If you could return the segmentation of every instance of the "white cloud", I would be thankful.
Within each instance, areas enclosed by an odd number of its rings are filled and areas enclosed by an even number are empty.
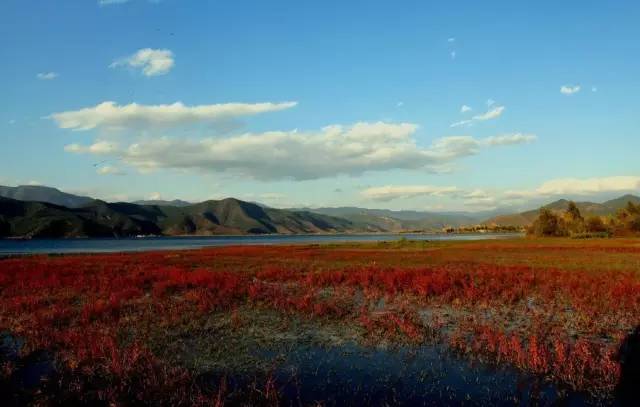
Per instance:
[[[491,209],[496,207],[497,201],[495,197],[486,191],[482,189],[476,189],[462,195],[464,205],[469,207],[473,207],[477,209]]]
[[[570,95],[577,93],[581,90],[581,86],[579,85],[571,86],[573,85],[563,85],[560,89],[561,94]]]
[[[450,43],[454,43],[456,40],[456,38],[455,37],[451,37],[446,40]]]
[[[592,178],[584,179],[568,178],[551,180],[544,183],[537,189],[538,193],[545,195],[587,194],[603,192],[622,191],[630,191],[640,189],[640,176],[613,176],[615,177]]]
[[[466,105],[462,105],[460,111],[461,113],[465,113],[473,110],[470,106]]]
[[[60,128],[82,131],[100,128],[120,129],[147,126],[165,127],[182,124],[192,124],[200,122],[209,122],[283,110],[296,106],[297,102],[271,103],[257,103],[253,104],[241,103],[234,103],[188,106],[178,102],[168,105],[141,105],[134,103],[126,105],[119,105],[111,101],[106,101],[95,106],[73,111],[54,113],[50,116]]]
[[[55,72],[47,72],[45,73],[39,73],[36,75],[37,79],[42,80],[52,80],[57,78],[58,76],[59,78],[59,74]]]
[[[440,187],[438,186],[422,185],[398,186],[388,185],[386,186],[369,188],[362,191],[361,194],[365,198],[378,201],[388,201],[396,199],[404,199],[422,196],[437,196],[450,195],[459,192],[458,188],[452,186]]]
[[[492,197],[484,190],[480,189],[476,189],[474,190],[469,192],[465,194],[464,195],[465,198],[476,199],[480,198],[485,198]]]
[[[120,169],[116,167],[110,166],[107,165],[99,168],[96,170],[97,174],[102,175],[124,175],[125,173]]]
[[[608,192],[631,192],[640,190],[640,176],[614,176],[612,177],[588,178],[581,179],[579,178],[565,178],[555,179],[545,182],[538,187],[532,190],[525,190],[507,191],[504,195],[508,198],[529,198],[544,197],[562,195],[566,196],[573,195],[587,195]]]
[[[400,101],[398,101],[396,106],[398,107],[402,107],[404,106],[404,102]]]
[[[451,59],[455,59],[457,55],[456,51],[451,51],[450,53]]]
[[[437,139],[428,147],[419,147],[413,138],[418,126],[410,123],[361,123],[346,127],[338,125],[325,127],[319,132],[277,131],[258,134],[251,133],[222,138],[184,139],[163,137],[153,139],[145,138],[110,153],[142,171],[149,171],[160,168],[191,169],[202,171],[225,172],[261,180],[287,179],[306,180],[345,175],[358,175],[370,171],[381,171],[393,169],[411,169],[438,172],[457,159],[477,154],[481,148],[531,141],[517,137],[510,139],[477,139],[468,136],[448,137]],[[102,144],[85,147],[74,144],[66,147],[68,152],[99,154],[108,147]]]
[[[594,92],[594,93],[598,91],[598,88],[596,86],[592,86],[591,91]]]
[[[505,106],[498,106],[491,109],[484,113],[473,116],[470,120],[462,120],[451,124],[450,127],[471,126],[478,121],[486,121],[490,120],[495,119],[501,116],[505,109]]]
[[[135,53],[127,57],[119,59],[109,65],[110,68],[114,68],[122,66],[127,66],[135,68],[141,68],[144,75],[149,76],[155,76],[167,74],[172,69],[175,64],[173,52],[167,49],[156,49],[147,48],[139,50]]]
[[[162,198],[162,194],[158,192],[153,192],[145,198],[148,200],[161,200]]]
[[[470,126],[473,122],[473,120],[460,120],[462,121],[455,122],[450,125],[451,128],[459,127],[464,126]]]
[[[64,148],[65,151],[73,153],[88,153],[96,155],[107,155],[116,153],[119,151],[118,146],[116,143],[105,141],[99,141],[89,146],[83,146],[77,143],[66,145]]]
[[[530,134],[515,133],[513,134],[509,134],[489,137],[483,140],[488,146],[499,146],[508,145],[529,143],[534,141],[538,138],[534,135]]]
[[[505,107],[503,106],[498,106],[490,110],[485,113],[477,115],[473,117],[473,120],[484,121],[491,120],[500,117],[505,109]]]
[[[492,106],[496,103],[495,100],[494,100],[490,98],[486,102],[487,107],[491,107]]]

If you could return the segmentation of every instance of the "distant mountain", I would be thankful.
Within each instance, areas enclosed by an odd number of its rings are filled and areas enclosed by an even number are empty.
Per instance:
[[[308,233],[326,233],[359,231],[350,221],[344,219],[302,211],[290,211],[278,209],[263,208],[257,205],[231,198],[217,201],[209,201],[182,207],[158,205],[139,205],[132,203],[109,203],[95,199],[80,208],[70,208],[43,202],[28,202],[5,198],[0,198],[0,236],[15,237],[55,238],[60,237],[98,237],[113,236],[120,237],[142,235],[200,235],[281,233],[285,234]]]
[[[193,203],[177,199],[169,201],[167,200],[142,200],[132,202],[138,205],[147,205],[168,206],[183,207],[188,206],[193,204]]]
[[[465,225],[472,225],[477,223],[483,218],[473,214],[462,212],[451,212],[443,213],[420,211],[413,211],[407,210],[397,211],[382,209],[370,209],[354,207],[337,207],[335,208],[322,208],[304,209],[310,212],[339,217],[346,219],[359,227],[359,228],[371,231],[390,231],[394,232],[411,230],[430,231],[438,231],[445,227],[457,227]]]
[[[44,202],[66,207],[71,208],[76,208],[87,204],[93,200],[93,198],[75,195],[63,192],[55,188],[43,186],[31,185],[24,185],[15,187],[0,186],[0,197],[8,198],[23,201],[27,201]]]
[[[624,196],[601,203],[587,202],[575,202],[583,216],[609,216],[613,215],[619,210],[625,207],[629,201],[635,204],[640,203],[640,197],[632,195],[624,195]],[[539,209],[535,209],[519,213],[495,216],[482,222],[483,224],[503,226],[527,226],[533,223],[539,213]],[[569,201],[565,199],[560,199],[549,204],[542,206],[554,212],[562,212],[567,209]]]

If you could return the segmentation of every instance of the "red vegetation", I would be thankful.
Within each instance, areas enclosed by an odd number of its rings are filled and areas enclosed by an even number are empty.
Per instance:
[[[583,245],[544,242],[545,247],[533,242],[478,243],[418,248],[388,248],[384,246],[328,247],[234,247],[180,252],[63,256],[36,256],[0,260],[0,329],[26,341],[23,353],[41,349],[52,351],[65,374],[58,390],[71,400],[87,401],[158,400],[172,404],[202,404],[220,401],[221,393],[206,397],[194,387],[190,371],[178,366],[170,366],[153,355],[148,346],[151,329],[169,329],[179,321],[215,312],[229,312],[233,327],[241,323],[240,307],[250,306],[317,318],[329,318],[360,326],[369,341],[403,341],[417,344],[429,338],[444,340],[460,353],[496,363],[505,363],[564,382],[580,390],[611,392],[619,378],[619,365],[614,356],[622,338],[640,322],[640,278],[634,265],[640,264],[640,249],[634,241],[590,242]],[[600,264],[593,259],[606,255],[607,263]],[[12,370],[9,363],[2,370],[6,376]]]

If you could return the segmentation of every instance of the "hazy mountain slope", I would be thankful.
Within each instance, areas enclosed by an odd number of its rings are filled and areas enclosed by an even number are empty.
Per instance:
[[[131,202],[138,205],[149,205],[164,206],[168,206],[183,207],[193,205],[193,203],[185,201],[178,199],[169,201],[167,200],[142,200]]]
[[[471,225],[477,223],[480,219],[465,213],[443,213],[416,211],[397,211],[381,209],[370,209],[354,207],[338,207],[336,208],[320,208],[306,209],[311,212],[344,218],[350,221],[359,228],[371,231],[388,231],[395,232],[411,230],[419,230],[429,231],[440,230],[446,226],[456,227],[466,225]]]
[[[640,204],[640,197],[628,194],[621,197],[607,201],[601,204],[612,210],[616,211],[625,207],[626,207],[628,202],[632,202],[634,204]]]
[[[93,200],[93,198],[66,193],[54,188],[44,186],[26,185],[14,187],[0,186],[0,197],[8,198],[23,201],[27,201],[44,202],[66,207],[71,208],[76,208],[87,204]]]
[[[583,216],[607,216],[614,215],[620,209],[626,206],[627,202],[640,203],[640,198],[633,195],[626,195],[603,203],[585,202],[575,202]],[[539,209],[535,209],[519,213],[497,216],[486,220],[482,223],[489,225],[510,226],[528,226],[536,219],[539,213]],[[544,206],[554,212],[561,212],[566,211],[569,201],[565,199],[560,199]]]

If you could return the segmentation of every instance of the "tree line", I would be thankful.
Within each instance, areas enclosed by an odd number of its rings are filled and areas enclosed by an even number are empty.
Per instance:
[[[547,208],[541,208],[538,216],[531,226],[527,229],[527,234],[533,236],[548,237],[552,236],[561,237],[597,237],[620,236],[631,236],[640,234],[640,205],[629,202],[613,216],[595,216],[583,217],[575,202],[570,201],[566,210],[562,213],[556,213]]]

